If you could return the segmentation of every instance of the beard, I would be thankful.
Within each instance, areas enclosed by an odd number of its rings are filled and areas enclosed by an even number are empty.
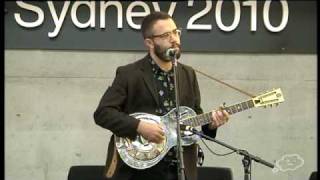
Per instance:
[[[168,62],[172,61],[172,59],[166,55],[166,52],[169,48],[163,48],[157,44],[155,44],[154,53],[162,60],[166,62]],[[171,48],[179,49],[178,50],[176,53],[176,58],[179,59],[181,55],[181,49],[180,45],[176,45],[172,47]]]

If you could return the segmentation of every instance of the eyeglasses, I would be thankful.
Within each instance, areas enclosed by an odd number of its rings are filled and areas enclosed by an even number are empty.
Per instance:
[[[173,31],[162,33],[164,34],[156,35],[152,35],[151,38],[156,38],[158,37],[164,39],[169,39],[173,33],[174,36],[179,36],[179,37],[181,36],[181,32],[182,32],[180,28],[178,29],[174,29]]]

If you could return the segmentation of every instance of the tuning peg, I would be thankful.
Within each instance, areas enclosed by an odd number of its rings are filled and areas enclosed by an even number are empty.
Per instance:
[[[266,105],[262,106],[265,108],[268,106]]]
[[[278,103],[274,104],[276,105],[276,107],[280,104]]]
[[[274,105],[270,104],[269,106],[272,107]]]

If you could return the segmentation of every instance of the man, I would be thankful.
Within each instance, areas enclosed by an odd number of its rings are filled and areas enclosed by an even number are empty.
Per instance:
[[[167,49],[174,48],[177,50],[177,57],[180,57],[180,31],[173,20],[168,14],[161,12],[154,12],[144,18],[141,28],[144,39],[144,43],[148,50],[148,54],[144,58],[126,66],[119,67],[116,72],[116,76],[112,84],[107,90],[103,96],[94,114],[95,123],[100,126],[110,130],[119,137],[126,137],[133,139],[138,135],[140,135],[150,142],[161,143],[164,139],[164,131],[161,125],[139,120],[128,115],[137,112],[143,112],[161,116],[164,115],[175,107],[175,96],[173,72],[173,66],[171,60],[166,54]],[[173,147],[160,162],[149,168],[142,170],[135,169],[128,166],[120,159],[118,153],[115,148],[113,135],[109,143],[106,166],[106,178],[120,180],[140,180],[144,179],[157,180],[172,180],[177,179],[177,165],[170,160],[175,159],[175,150]],[[191,67],[178,63],[177,70],[179,74],[178,83],[179,81],[180,105],[190,107],[198,114],[203,113],[200,104],[200,93],[196,77],[195,72]],[[187,180],[197,180],[196,164],[197,160],[197,146],[195,144],[184,147],[185,176]],[[212,123],[202,127],[202,131],[211,137],[215,137],[217,128],[223,124],[228,120],[228,115],[226,111],[217,110],[212,112]]]

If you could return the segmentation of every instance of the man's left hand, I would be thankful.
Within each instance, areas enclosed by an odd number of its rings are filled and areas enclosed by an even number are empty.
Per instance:
[[[218,128],[219,127],[226,123],[229,119],[229,115],[226,110],[223,110],[220,106],[219,110],[213,110],[212,113],[212,121],[210,125],[209,123],[209,128],[212,129]]]

